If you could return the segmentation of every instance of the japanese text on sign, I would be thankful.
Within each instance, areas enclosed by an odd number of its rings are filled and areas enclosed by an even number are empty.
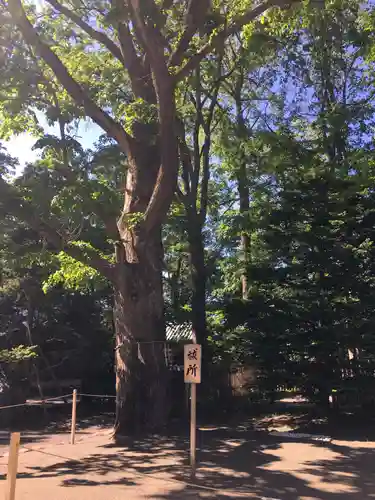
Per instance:
[[[184,377],[185,383],[201,383],[201,345],[197,344],[190,344],[184,346]]]

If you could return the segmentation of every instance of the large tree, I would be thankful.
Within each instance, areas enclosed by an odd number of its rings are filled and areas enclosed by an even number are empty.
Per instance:
[[[24,67],[28,74],[18,73],[18,83],[27,82],[23,107],[28,109],[30,115],[36,108],[43,109],[54,100],[54,109],[58,114],[61,102],[65,103],[71,118],[79,114],[92,120],[118,145],[127,158],[127,175],[123,193],[123,208],[115,216],[91,197],[93,210],[104,221],[108,239],[115,243],[115,261],[110,263],[95,249],[72,244],[71,237],[61,231],[53,217],[43,218],[31,203],[20,196],[12,186],[0,179],[0,194],[6,210],[25,220],[55,247],[100,272],[113,284],[115,301],[117,393],[117,432],[128,432],[137,423],[144,427],[158,427],[164,423],[166,414],[164,363],[164,333],[162,279],[163,250],[161,240],[161,227],[175,193],[179,160],[175,92],[187,76],[229,38],[270,8],[288,4],[282,0],[270,0],[252,7],[245,2],[237,7],[228,2],[218,4],[200,0],[184,2],[146,0],[72,2],[46,1],[39,12],[31,6],[26,7],[20,0],[0,1],[2,23],[2,59],[5,65],[5,76],[12,65]],[[69,158],[65,158],[66,179],[75,174],[69,170]],[[18,84],[14,75],[9,75],[13,86]],[[122,98],[118,87],[125,89]]]

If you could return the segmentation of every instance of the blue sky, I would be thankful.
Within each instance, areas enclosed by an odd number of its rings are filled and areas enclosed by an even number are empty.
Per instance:
[[[27,163],[35,161],[40,154],[40,151],[33,151],[32,148],[38,138],[32,136],[29,132],[24,132],[3,143],[10,155],[19,159],[19,165],[16,171],[16,175],[22,172],[23,169]],[[75,137],[81,144],[85,148],[90,148],[98,140],[99,136],[104,133],[102,129],[92,122],[88,120],[82,120],[76,132]],[[58,124],[52,127],[48,125],[42,113],[35,111],[40,124],[43,128],[45,133],[59,136]],[[31,0],[36,4],[37,11],[41,9],[45,4],[44,0]]]
[[[12,156],[18,158],[19,162],[19,166],[17,169],[16,174],[20,174],[27,163],[35,161],[40,153],[40,151],[33,151],[32,148],[38,138],[27,132],[24,133],[14,136],[8,141],[3,143],[11,157]],[[75,138],[81,143],[84,148],[90,148],[98,139],[103,132],[98,126],[90,121],[84,121],[82,120],[79,125],[75,134]],[[50,127],[42,115],[38,115],[38,119],[46,134],[59,135],[58,129],[57,125]]]

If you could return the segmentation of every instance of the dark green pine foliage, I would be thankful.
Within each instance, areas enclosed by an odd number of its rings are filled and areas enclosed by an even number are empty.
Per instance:
[[[273,211],[260,221],[258,232],[267,251],[263,261],[249,270],[254,284],[249,302],[233,302],[228,309],[228,320],[241,334],[244,347],[243,352],[256,360],[265,389],[272,392],[279,386],[302,389],[307,395],[326,401],[328,393],[344,384],[364,388],[375,369],[375,303],[374,299],[375,277],[375,193],[356,176],[340,178],[328,173],[287,183]]]

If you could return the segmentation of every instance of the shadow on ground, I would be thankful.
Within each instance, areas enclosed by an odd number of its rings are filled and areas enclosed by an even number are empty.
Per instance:
[[[0,432],[0,446],[8,446],[11,432],[20,431],[22,436],[21,440],[23,444],[42,442],[48,439],[50,436],[70,433],[71,419],[71,403],[68,403],[55,406],[51,405],[45,408],[41,405],[33,405],[17,408],[17,413],[10,413],[12,425],[8,426],[3,426]],[[114,419],[114,403],[110,404],[90,404],[79,403],[77,409],[77,431],[83,436],[90,433],[93,427],[100,428],[109,428],[113,425]]]
[[[272,436],[263,431],[251,429],[247,424],[233,428],[213,427],[199,431],[198,473],[194,484],[190,478],[187,460],[188,440],[182,435],[157,436],[124,442],[123,446],[108,444],[97,448],[97,452],[79,460],[71,460],[56,456],[56,463],[46,466],[34,466],[18,476],[22,478],[40,478],[61,477],[61,485],[67,488],[86,485],[91,487],[114,484],[134,486],[145,480],[145,475],[154,480],[159,479],[165,482],[165,494],[158,494],[147,498],[169,500],[201,498],[244,498],[253,495],[269,499],[292,500],[302,499],[307,500],[351,500],[375,498],[375,449],[363,442],[355,443],[344,442],[324,443],[306,440],[302,441]],[[120,473],[120,478],[113,479],[113,471]],[[174,488],[168,488],[167,483],[174,482]]]

